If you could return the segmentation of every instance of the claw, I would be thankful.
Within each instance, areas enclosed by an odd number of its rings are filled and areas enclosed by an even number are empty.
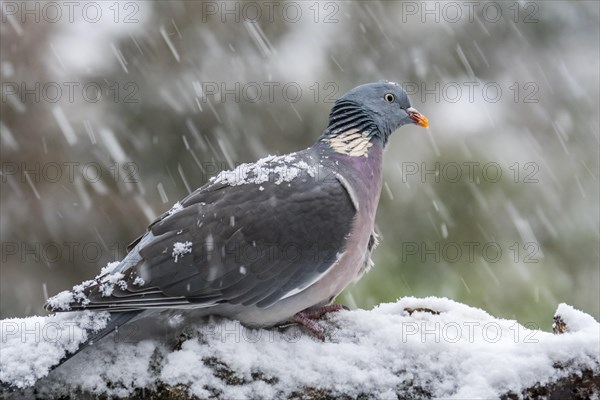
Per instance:
[[[310,319],[319,319],[324,315],[328,313],[334,312],[338,312],[342,310],[350,310],[343,305],[339,304],[331,304],[329,305],[322,306],[315,309],[309,309],[302,311],[296,315],[302,314],[304,316]]]
[[[321,328],[315,320],[303,315],[302,312],[295,314],[292,320],[300,325],[301,325],[311,332],[314,336],[318,338],[319,340],[324,341],[325,337],[325,333],[323,328]]]
[[[308,309],[295,314],[292,321],[301,325],[311,332],[316,337],[322,341],[324,341],[325,335],[324,329],[320,327],[316,321],[326,314],[333,312],[338,312],[342,310],[350,310],[342,304],[331,304],[312,309]]]

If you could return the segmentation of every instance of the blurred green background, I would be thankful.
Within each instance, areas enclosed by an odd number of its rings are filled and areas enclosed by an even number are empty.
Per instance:
[[[501,316],[548,329],[558,303],[565,302],[600,317],[599,214],[599,2],[475,2],[471,3],[378,1],[358,2],[237,2],[159,1],[77,3],[70,18],[68,7],[58,1],[60,16],[44,3],[28,3],[39,17],[3,6],[1,36],[2,115],[0,128],[2,169],[0,224],[2,263],[0,271],[0,318],[41,314],[45,297],[96,275],[101,266],[124,255],[126,245],[144,230],[150,221],[218,171],[271,154],[282,154],[310,146],[325,127],[332,100],[358,84],[386,79],[405,85],[415,107],[430,119],[430,128],[406,127],[393,135],[386,151],[384,185],[376,223],[382,242],[374,256],[376,267],[338,299],[353,307],[366,308],[404,296],[445,296]]]

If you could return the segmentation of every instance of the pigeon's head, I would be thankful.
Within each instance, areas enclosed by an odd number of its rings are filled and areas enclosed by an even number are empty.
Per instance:
[[[327,132],[331,134],[340,134],[351,129],[356,129],[362,132],[368,132],[373,136],[380,137],[385,144],[389,136],[400,127],[407,124],[414,124],[424,127],[428,127],[428,119],[412,107],[407,95],[399,84],[392,82],[379,82],[361,85],[354,88],[337,100],[331,112]]]

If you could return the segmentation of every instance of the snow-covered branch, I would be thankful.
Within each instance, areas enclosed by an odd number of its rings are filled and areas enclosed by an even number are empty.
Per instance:
[[[201,325],[179,328],[180,336],[173,341],[161,336],[138,341],[126,340],[128,335],[120,331],[84,351],[48,375],[49,368],[85,339],[86,330],[98,329],[106,324],[107,314],[83,312],[2,321],[1,368],[2,394],[13,397],[74,398],[102,395],[112,398],[138,397],[143,398],[315,398],[509,398],[547,396],[585,397],[600,393],[600,325],[592,317],[565,304],[558,306],[553,333],[529,329],[515,321],[495,318],[483,311],[443,298],[403,298],[395,303],[384,304],[370,311],[358,310],[330,314],[318,322],[328,331],[328,338],[322,343],[296,325],[266,330],[247,329],[233,321],[212,319]]]

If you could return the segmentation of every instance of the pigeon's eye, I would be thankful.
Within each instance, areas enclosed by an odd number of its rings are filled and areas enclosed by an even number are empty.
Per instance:
[[[393,94],[389,93],[387,93],[384,95],[384,99],[388,102],[390,103],[394,102],[395,98]]]

